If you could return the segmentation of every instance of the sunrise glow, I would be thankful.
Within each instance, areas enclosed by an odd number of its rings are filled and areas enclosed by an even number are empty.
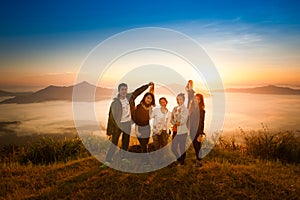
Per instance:
[[[197,41],[205,50],[215,64],[226,87],[234,87],[270,84],[287,85],[294,87],[299,86],[300,60],[300,50],[299,27],[296,14],[291,12],[294,6],[282,5],[279,10],[264,3],[267,9],[263,9],[265,15],[258,16],[254,13],[241,11],[248,9],[246,3],[241,10],[224,5],[207,6],[218,13],[223,11],[224,6],[232,11],[223,13],[222,17],[210,13],[201,2],[194,4],[195,9],[177,15],[173,14],[169,16],[160,11],[161,16],[153,22],[147,19],[148,14],[153,11],[151,7],[130,13],[123,21],[117,22],[111,21],[111,25],[105,25],[104,21],[110,21],[111,14],[107,13],[105,6],[101,5],[101,10],[106,14],[96,16],[94,21],[81,30],[73,27],[64,20],[65,13],[60,13],[54,18],[47,14],[35,13],[29,9],[20,10],[12,18],[2,25],[1,38],[1,57],[0,61],[1,73],[0,89],[18,89],[26,90],[42,88],[48,85],[72,85],[76,78],[76,74],[91,50],[104,40],[118,33],[132,28],[144,26],[155,26],[173,29],[183,33]],[[24,17],[24,23],[32,19],[26,16],[29,12],[35,15],[44,16],[35,24],[23,24],[17,21],[17,16]],[[107,74],[102,83],[106,87],[112,87],[115,80],[111,75]],[[115,5],[114,15],[121,15],[121,5]],[[120,75],[125,72],[128,65],[123,63],[119,67]],[[57,27],[51,28],[43,22],[59,23]],[[168,67],[179,66],[181,61],[175,61]],[[144,17],[134,18],[135,12],[139,12]],[[70,13],[75,16],[74,21],[81,18],[77,13]],[[18,32],[13,31],[19,26],[23,26],[22,30]],[[186,73],[186,77],[193,77]]]

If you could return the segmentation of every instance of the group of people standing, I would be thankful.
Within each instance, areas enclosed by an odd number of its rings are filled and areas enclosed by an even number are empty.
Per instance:
[[[107,135],[111,136],[111,141],[112,143],[106,155],[106,161],[102,166],[109,166],[112,161],[112,158],[117,148],[118,142],[122,133],[122,149],[121,153],[122,161],[129,162],[129,161],[124,155],[124,151],[128,150],[132,122],[135,123],[135,133],[140,144],[142,153],[146,154],[151,132],[150,120],[153,118],[152,132],[155,149],[158,150],[168,144],[170,133],[172,133],[172,140],[171,149],[177,160],[176,164],[180,165],[184,165],[186,154],[186,141],[189,134],[193,142],[196,156],[195,165],[198,166],[202,166],[200,153],[201,145],[201,139],[203,135],[205,111],[204,100],[203,95],[199,93],[195,94],[193,87],[193,81],[189,80],[185,88],[188,95],[188,99],[187,106],[185,106],[185,94],[181,93],[176,96],[177,104],[171,112],[167,108],[168,101],[165,97],[161,97],[159,100],[160,107],[155,107],[154,88],[154,83],[151,82],[138,88],[133,93],[128,93],[128,85],[122,82],[118,87],[118,95],[113,100],[110,107],[107,128]],[[141,94],[148,89],[149,87],[149,92],[145,93],[140,103],[135,107],[135,99]]]

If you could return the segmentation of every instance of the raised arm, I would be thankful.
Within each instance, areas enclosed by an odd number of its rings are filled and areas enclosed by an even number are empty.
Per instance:
[[[154,94],[154,83],[150,82],[149,85],[149,92],[153,94]]]
[[[131,94],[130,99],[134,101],[137,97],[141,94],[152,84],[153,84],[151,81],[150,83],[142,86],[138,88],[133,92]]]

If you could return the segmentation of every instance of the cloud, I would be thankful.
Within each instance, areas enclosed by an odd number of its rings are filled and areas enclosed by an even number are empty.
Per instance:
[[[294,24],[287,24],[267,22],[251,23],[244,22],[242,17],[238,17],[231,20],[194,20],[186,23],[180,22],[173,24],[169,24],[169,27],[182,32],[190,36],[199,42],[213,60],[218,68],[225,83],[231,83],[242,84],[254,82],[273,83],[285,83],[287,84],[291,82],[296,83],[295,73],[300,73],[300,49],[299,26]],[[272,74],[272,76],[267,76],[267,74]],[[260,74],[263,70],[264,74]]]

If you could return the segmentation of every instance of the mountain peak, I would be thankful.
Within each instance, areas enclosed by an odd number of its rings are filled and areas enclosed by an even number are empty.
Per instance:
[[[268,85],[265,87],[276,87],[278,86],[272,85]]]
[[[86,81],[83,81],[75,85],[78,86],[96,86],[94,85],[93,85]]]
[[[272,85],[268,85],[266,86],[250,88],[230,88],[225,90],[228,92],[237,92],[246,93],[263,94],[277,94],[294,95],[300,95],[300,90],[294,89],[287,87],[283,87]]]
[[[103,88],[99,88],[94,85],[90,84],[86,80],[75,85],[69,86],[68,87],[64,86],[57,86],[51,85],[34,93],[26,95],[27,96],[20,96],[9,99],[7,99],[1,102],[2,103],[20,103],[18,104],[27,103],[34,103],[39,102],[59,100],[74,101],[73,94],[73,90],[75,86],[77,93],[82,94],[77,98],[75,98],[75,101],[80,101],[84,102],[95,101],[106,99],[111,97],[112,90],[111,89]]]

